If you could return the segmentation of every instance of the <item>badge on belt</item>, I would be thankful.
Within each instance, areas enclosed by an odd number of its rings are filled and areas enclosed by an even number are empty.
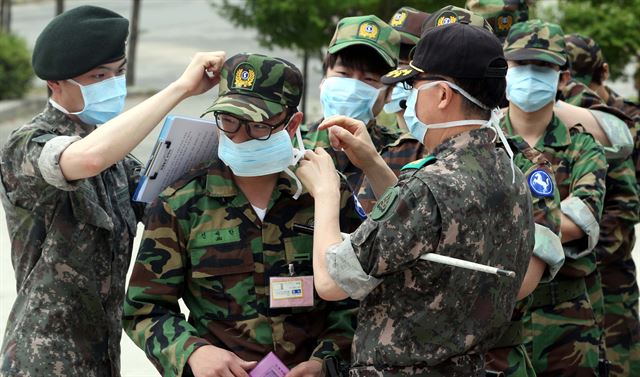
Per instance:
[[[270,277],[270,282],[269,286],[270,292],[270,308],[296,307],[309,307],[314,305],[314,287],[313,276],[295,276],[295,272],[293,263],[289,263],[289,277]]]

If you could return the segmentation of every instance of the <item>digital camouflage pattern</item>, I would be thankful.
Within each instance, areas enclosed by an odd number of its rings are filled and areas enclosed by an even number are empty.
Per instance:
[[[135,343],[141,348],[163,376],[190,375],[187,360],[193,351],[202,345],[209,344],[229,350],[246,360],[259,360],[272,351],[289,367],[310,359],[339,354],[348,360],[355,323],[356,301],[326,302],[315,296],[315,307],[269,309],[269,276],[289,276],[288,264],[293,264],[296,276],[312,276],[312,236],[297,233],[292,230],[293,224],[314,225],[314,199],[304,192],[297,201],[292,198],[297,186],[287,174],[281,173],[271,198],[264,221],[260,221],[247,198],[235,185],[231,170],[216,158],[209,166],[194,170],[185,177],[165,190],[150,208],[145,230],[127,294],[124,317],[125,330]],[[353,231],[360,222],[355,212],[351,192],[342,190],[340,229],[344,231]],[[183,299],[190,311],[188,320],[179,312],[178,299]]]
[[[140,162],[129,157],[94,177],[70,182],[65,181],[57,164],[48,164],[42,160],[57,159],[67,144],[89,134],[95,127],[74,122],[48,104],[43,112],[12,133],[2,151],[0,170],[4,190],[0,190],[10,236],[12,261],[15,273],[17,295],[8,320],[1,351],[0,376],[119,376],[122,307],[125,291],[125,282],[138,220],[142,217],[143,207],[130,203],[139,178]],[[57,174],[59,181],[51,180]]]
[[[225,61],[220,74],[219,94],[215,102],[203,115],[212,112],[218,111],[236,115],[244,119],[259,122],[264,121],[281,113],[288,108],[294,109],[298,106],[303,90],[302,74],[294,65],[283,59],[257,54],[237,54]]]
[[[486,19],[491,26],[495,35],[503,42],[507,36],[511,26],[519,22],[524,22],[528,20],[528,8],[527,1],[523,0],[467,0],[465,7],[474,13]]]
[[[596,272],[596,260],[594,250],[576,259],[576,253],[580,254],[587,246],[584,238],[564,245],[567,258],[557,277],[552,282],[540,284],[533,294],[533,302],[530,310],[524,315],[525,329],[525,345],[538,376],[548,376],[569,375],[584,373],[594,373],[598,368],[600,331],[594,320],[594,311],[588,296],[585,279]],[[565,200],[570,195],[579,200],[590,215],[598,223],[601,218],[605,189],[605,180],[607,165],[603,150],[590,134],[584,133],[578,128],[569,128],[554,115],[544,134],[533,148],[543,153],[553,166],[561,200]],[[508,113],[500,124],[508,135],[514,134]]]
[[[309,125],[302,126],[302,136],[305,149],[313,150],[316,148],[323,148],[331,155],[337,170],[344,174],[351,188],[354,192],[358,193],[364,179],[364,175],[362,171],[350,162],[346,154],[342,151],[336,151],[330,146],[328,131],[324,130],[320,131],[318,127],[322,121],[321,120]],[[377,124],[374,119],[367,124],[367,129],[370,137],[377,151],[382,151],[384,147],[393,143],[401,136],[401,132],[396,129],[391,129]],[[422,156],[410,160],[414,161]]]
[[[590,84],[592,80],[592,76],[605,62],[601,49],[593,39],[579,34],[567,34],[565,37],[566,52],[571,63],[571,73],[573,78],[586,85]]]
[[[349,17],[342,18],[338,23],[334,34],[327,50],[328,54],[333,54],[347,47],[355,45],[365,45],[375,49],[392,69],[396,67],[398,63],[401,37],[400,33],[376,16],[372,15]]]
[[[354,339],[352,376],[375,375],[484,376],[484,353],[495,343],[511,316],[517,292],[524,276],[534,244],[534,224],[528,187],[522,174],[516,170],[515,184],[512,183],[510,161],[505,152],[495,148],[492,131],[479,129],[457,135],[443,142],[428,160],[408,166],[396,186],[387,190],[388,199],[379,201],[369,217],[351,237],[351,244],[365,272],[383,281],[360,302],[358,325]],[[492,275],[420,260],[421,254],[432,252],[516,271],[516,279],[506,279]]]
[[[559,25],[535,19],[524,22],[518,23],[512,26],[506,39],[504,47],[505,59],[510,60],[518,61],[525,60],[536,60],[546,62],[560,66],[564,66],[567,61],[563,31]]]
[[[481,27],[493,32],[493,30],[487,21],[482,17],[466,9],[458,7],[452,5],[448,5],[433,13],[425,20],[422,30],[423,33],[431,29],[436,27],[454,23],[466,23],[475,26]]]

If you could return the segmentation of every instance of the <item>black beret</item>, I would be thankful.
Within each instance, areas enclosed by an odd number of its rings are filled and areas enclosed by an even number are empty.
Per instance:
[[[81,6],[65,12],[54,18],[44,29],[36,40],[32,58],[32,65],[37,76],[44,80],[62,80],[72,78],[87,72],[100,65],[118,60],[125,56],[125,48],[128,32],[129,20],[110,10],[93,6]]]

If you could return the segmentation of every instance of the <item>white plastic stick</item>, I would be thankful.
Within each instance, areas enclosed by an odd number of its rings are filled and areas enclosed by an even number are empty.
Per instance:
[[[421,256],[420,259],[424,260],[448,265],[456,267],[464,268],[476,271],[488,273],[498,275],[500,276],[515,277],[516,275],[514,271],[505,270],[464,260],[459,259],[441,255],[433,253],[428,253]]]

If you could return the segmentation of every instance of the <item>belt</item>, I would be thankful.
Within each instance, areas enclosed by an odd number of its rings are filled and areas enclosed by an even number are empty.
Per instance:
[[[551,305],[556,305],[563,302],[569,301],[587,293],[587,291],[584,277],[575,278],[564,280],[556,280],[546,283],[540,283],[533,293],[533,300],[531,308],[546,306]]]
[[[512,347],[520,345],[524,343],[524,325],[521,319],[516,321],[510,321],[507,329],[499,339],[491,348],[497,348]]]

